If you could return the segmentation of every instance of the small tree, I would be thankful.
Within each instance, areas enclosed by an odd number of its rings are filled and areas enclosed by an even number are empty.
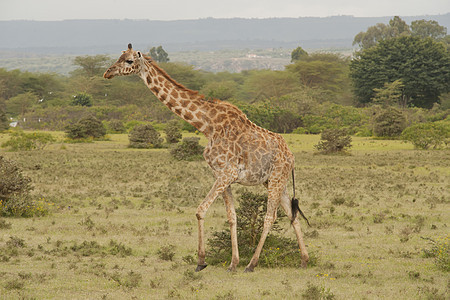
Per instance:
[[[153,60],[154,60],[159,63],[165,63],[169,62],[170,58],[169,60],[168,54],[163,48],[162,46],[155,47],[153,47],[151,48],[149,53]]]
[[[325,129],[321,135],[321,141],[314,147],[319,151],[324,154],[343,152],[352,146],[351,143],[352,140],[345,129]]]
[[[292,51],[291,56],[291,62],[294,62],[300,60],[304,57],[307,57],[308,55],[308,54],[303,48],[299,46],[300,47],[298,47]]]
[[[66,134],[68,138],[73,139],[90,139],[88,138],[96,139],[103,138],[106,134],[106,129],[101,121],[96,118],[94,115],[89,115],[82,118],[77,122],[71,125],[67,126],[66,130]]]
[[[171,144],[174,143],[178,143],[182,137],[181,128],[181,124],[176,120],[171,120],[167,125],[165,129],[166,139],[167,143]]]
[[[88,107],[92,106],[92,97],[88,94],[84,93],[80,93],[75,96],[74,97],[71,103],[71,105],[76,106],[84,106]]]
[[[391,105],[399,104],[403,107],[406,107],[407,103],[404,102],[403,91],[404,85],[400,79],[390,83],[385,83],[383,88],[374,88],[375,95],[372,100],[374,104],[378,104],[384,107],[393,106]]]
[[[406,127],[406,119],[401,111],[392,107],[388,107],[390,108],[384,109],[377,113],[373,119],[373,131],[377,137],[394,137],[399,136]]]
[[[202,158],[202,154],[204,150],[204,147],[199,144],[199,142],[200,138],[196,137],[185,137],[187,138],[183,138],[182,142],[170,151],[171,155],[175,158],[179,160],[188,160],[188,161],[200,159]]]
[[[163,140],[161,137],[160,133],[156,131],[154,127],[150,124],[144,124],[142,125],[138,125],[134,127],[131,131],[129,135],[129,143],[130,141],[129,147],[134,148],[159,148],[162,146]]]

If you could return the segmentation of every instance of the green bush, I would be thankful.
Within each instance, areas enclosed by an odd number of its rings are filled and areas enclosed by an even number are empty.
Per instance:
[[[92,97],[88,94],[84,93],[80,93],[75,96],[74,97],[71,103],[71,105],[76,106],[85,106],[89,107],[92,106]]]
[[[181,128],[181,124],[176,120],[171,120],[167,125],[164,131],[165,131],[166,137],[166,142],[170,144],[174,143],[178,143],[182,137]]]
[[[450,122],[436,122],[432,123],[422,123],[416,124],[405,129],[402,133],[401,138],[406,141],[411,142],[415,148],[420,149],[429,149],[431,146],[435,149],[441,147],[442,144],[448,144],[450,137]]]
[[[314,134],[318,134],[327,129],[345,128],[351,135],[359,131],[361,126],[363,126],[367,119],[362,110],[354,107],[328,103],[324,103],[313,110],[311,114],[306,114],[303,118],[304,126],[309,133]]]
[[[149,124],[144,124],[142,125],[138,125],[134,127],[131,131],[129,135],[129,143],[130,141],[129,147],[134,148],[161,148],[163,141],[159,132],[157,132],[153,126]]]
[[[259,241],[263,229],[265,216],[267,207],[267,195],[262,195],[254,194],[250,192],[245,192],[240,196],[239,206],[236,210],[237,220],[237,230],[239,246],[240,261],[244,264],[249,262]],[[296,240],[290,239],[277,234],[281,232],[282,228],[278,226],[278,220],[284,219],[284,215],[279,214],[267,238],[262,252],[260,256],[259,265],[269,267],[300,267],[301,263],[301,254]],[[214,265],[220,264],[225,265],[231,261],[231,240],[229,228],[220,231],[214,232],[212,236],[208,241],[208,262]],[[229,227],[226,222],[225,226]]]
[[[321,135],[321,139],[317,145],[314,147],[322,153],[326,154],[346,151],[347,149],[351,147],[351,142],[352,140],[345,129],[325,129]]]
[[[47,214],[50,204],[43,199],[39,199],[39,201],[34,201],[31,199],[30,192],[33,189],[31,185],[31,179],[22,174],[22,172],[14,162],[7,160],[0,155],[0,216],[9,217],[7,216],[24,217],[38,216]]]
[[[378,111],[373,119],[373,132],[376,136],[381,137],[395,137],[399,136],[406,127],[406,119],[402,113],[402,112],[392,107]]]
[[[27,195],[32,189],[31,183],[31,179],[23,175],[22,172],[14,162],[6,159],[2,156],[0,156],[0,200],[5,201],[10,199],[14,197],[18,197],[23,195]]]
[[[185,137],[187,138],[183,138],[182,142],[180,143],[174,148],[170,151],[171,155],[175,158],[179,160],[187,160],[189,161],[202,159],[202,155],[204,150],[204,147],[199,144],[199,142],[200,138],[196,137]]]
[[[12,151],[22,151],[37,150],[41,150],[45,148],[49,143],[55,142],[54,138],[51,134],[47,133],[27,133],[20,131],[15,131],[10,134],[10,139],[0,145],[5,148],[9,148]]]
[[[431,248],[429,249],[422,249],[424,258],[435,258],[435,265],[440,269],[447,272],[450,272],[450,249],[449,242],[450,236],[447,235],[446,237],[440,237],[436,240],[429,238],[422,238],[430,242]]]
[[[70,139],[76,140],[77,139],[99,139],[103,138],[106,134],[106,129],[101,121],[96,118],[96,117],[92,115],[88,115],[83,117],[77,122],[73,124],[66,127],[66,136]]]

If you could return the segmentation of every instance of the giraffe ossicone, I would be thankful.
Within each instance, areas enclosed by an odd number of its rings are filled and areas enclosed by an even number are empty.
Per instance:
[[[229,271],[235,271],[239,261],[235,208],[230,185],[236,183],[249,186],[262,184],[266,186],[268,191],[268,201],[263,230],[261,237],[254,254],[245,271],[250,273],[257,264],[266,238],[276,218],[278,208],[280,204],[292,222],[301,253],[302,261],[302,266],[306,267],[309,258],[298,219],[292,209],[291,200],[288,195],[286,188],[290,175],[294,168],[294,157],[282,136],[260,127],[251,122],[242,111],[232,104],[219,100],[209,100],[195,91],[189,89],[174,80],[149,57],[138,51],[134,51],[130,43],[128,49],[124,51],[117,61],[103,74],[104,78],[110,79],[116,76],[122,76],[135,74],[139,76],[155,96],[173,112],[196,128],[205,135],[208,140],[203,156],[213,172],[215,181],[211,189],[197,209],[196,215],[198,222],[198,265],[196,271],[206,268],[205,251],[204,218],[208,209],[217,197],[221,195],[225,203],[230,230],[232,247],[232,259],[229,267]]]

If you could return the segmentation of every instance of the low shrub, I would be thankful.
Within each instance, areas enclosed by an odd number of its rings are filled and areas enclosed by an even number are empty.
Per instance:
[[[178,144],[175,148],[173,148],[170,152],[171,155],[178,160],[185,160],[189,161],[202,159],[202,154],[204,150],[204,147],[199,144],[199,142],[200,138],[196,137],[185,137],[187,138],[183,138],[182,142]]]
[[[10,139],[0,145],[5,148],[9,148],[9,150],[14,151],[21,151],[40,150],[44,149],[49,143],[55,142],[54,138],[51,134],[47,133],[26,133],[22,131],[13,131],[10,135]]]
[[[175,255],[175,246],[170,244],[168,245],[162,246],[159,250],[158,248],[157,254],[160,259],[167,261],[172,261]]]
[[[450,247],[449,243],[450,235],[445,237],[441,237],[436,240],[429,238],[422,238],[429,241],[431,248],[427,249],[422,249],[424,258],[434,258],[436,266],[443,271],[450,272]]]
[[[319,151],[324,154],[328,154],[332,153],[343,152],[347,150],[351,147],[351,143],[352,139],[351,138],[344,129],[325,129],[321,135],[321,139],[317,145],[314,147]]]
[[[262,195],[254,194],[250,192],[243,192],[239,200],[240,206],[236,209],[237,221],[237,232],[238,236],[240,260],[244,264],[249,262],[258,243],[263,229],[267,205],[267,195]],[[260,256],[259,265],[267,267],[301,267],[301,254],[296,240],[290,239],[277,234],[282,230],[278,225],[278,221],[285,217],[279,213],[278,217],[271,230],[265,242],[264,248]],[[207,258],[209,263],[215,265],[219,264],[226,265],[231,261],[231,243],[230,230],[227,228],[221,231],[214,232],[212,236],[208,241],[209,248]],[[224,224],[228,227],[228,223]]]
[[[22,174],[22,172],[16,164],[15,162],[7,160],[2,156],[0,156],[0,200],[6,201],[12,198],[17,197],[28,195],[32,188],[31,183],[31,179]]]
[[[450,138],[450,122],[435,122],[433,123],[421,123],[413,125],[405,129],[402,133],[401,138],[413,144],[415,148],[420,149],[429,149],[431,146],[435,149],[441,147],[443,144],[447,144]]]
[[[134,127],[131,131],[129,135],[129,143],[130,141],[129,147],[134,148],[158,148],[162,147],[163,140],[159,132],[155,130],[153,126],[149,124],[141,124],[143,125],[138,125]]]
[[[331,292],[329,288],[326,288],[322,286],[318,286],[310,283],[311,282],[307,282],[307,287],[302,294],[302,299],[311,300],[327,300],[336,299],[335,295]]]
[[[181,140],[182,136],[181,129],[181,125],[177,120],[173,120],[169,122],[164,130],[164,131],[166,135],[166,142],[170,144],[178,143]]]
[[[0,156],[0,216],[9,217],[9,216],[20,217],[29,217],[46,215],[49,211],[51,204],[42,198],[36,201],[32,200],[29,192],[33,189],[31,185],[31,179],[22,174],[22,172],[14,162],[7,160]]]
[[[103,138],[106,134],[106,129],[101,121],[92,115],[88,115],[83,117],[77,122],[73,124],[66,127],[66,136],[70,139],[76,140],[77,139],[99,139]]]

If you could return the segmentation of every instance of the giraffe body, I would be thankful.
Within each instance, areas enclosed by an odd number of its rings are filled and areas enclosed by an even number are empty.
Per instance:
[[[249,120],[244,113],[232,104],[218,100],[208,100],[196,92],[186,88],[174,80],[148,57],[144,56],[141,52],[133,50],[130,43],[128,50],[124,51],[116,63],[105,72],[104,77],[109,79],[115,76],[137,74],[160,101],[166,105],[170,110],[191,124],[204,134],[208,140],[203,156],[213,172],[216,181],[208,194],[197,209],[196,216],[198,220],[198,261],[197,272],[206,267],[205,259],[204,218],[208,209],[217,197],[222,195],[226,206],[232,244],[232,259],[229,270],[234,271],[239,261],[235,208],[231,191],[231,184],[253,185],[264,184],[268,190],[268,202],[263,231],[258,245],[252,258],[245,271],[252,271],[257,264],[261,251],[268,233],[276,218],[277,209],[281,205],[288,217],[292,218],[291,202],[286,191],[286,187],[290,174],[294,167],[294,157],[281,135],[271,132],[256,125]],[[309,259],[298,219],[294,218],[292,222],[302,255],[302,265],[306,266]]]

